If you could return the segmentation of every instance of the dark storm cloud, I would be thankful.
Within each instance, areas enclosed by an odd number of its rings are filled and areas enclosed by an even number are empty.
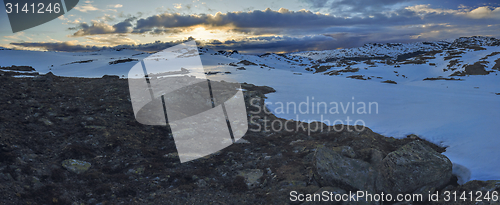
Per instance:
[[[260,37],[250,38],[239,40],[231,40],[225,41],[221,44],[210,44],[206,46],[211,48],[215,50],[236,50],[251,53],[279,52],[294,52],[304,50],[324,50],[334,48],[341,44],[338,40],[334,39],[334,38],[322,35],[312,35],[314,36],[294,37],[281,37],[277,36],[267,37]]]
[[[281,35],[300,35],[323,34],[330,32],[335,32],[335,29],[341,30],[348,27],[354,27],[370,29],[375,29],[406,25],[429,24],[437,24],[441,23],[463,25],[484,25],[497,24],[499,18],[474,18],[466,13],[473,14],[469,11],[434,9],[422,4],[419,8],[408,7],[395,9],[388,13],[380,12],[362,16],[345,17],[311,12],[306,10],[296,11],[290,11],[286,9],[275,10],[267,9],[262,11],[217,13],[213,15],[202,14],[198,15],[188,15],[167,13],[139,19],[131,18],[114,25],[96,22],[91,25],[85,23],[80,25],[74,36],[121,33],[148,34],[158,35],[176,33],[192,30],[193,26],[203,26],[208,29],[223,29],[235,32],[256,35],[268,34]],[[404,2],[408,0],[386,0],[366,5],[372,8]],[[355,1],[336,1],[337,4],[350,4],[355,5],[365,3],[365,0]],[[493,12],[494,8],[485,8],[481,12]]]
[[[214,15],[193,15],[165,14],[152,16],[145,19],[138,20],[135,29],[150,29],[156,27],[172,28],[173,27],[187,27],[199,25],[210,27],[232,27],[241,29],[252,28],[300,28],[323,27],[337,26],[354,25],[383,24],[405,23],[420,21],[420,19],[413,15],[401,15],[397,17],[390,17],[380,14],[376,14],[371,17],[359,17],[347,18],[330,15],[315,13],[306,10],[296,11],[290,11],[286,9],[281,9],[277,11],[267,9],[263,11],[259,10],[248,12],[238,12],[218,13]]]
[[[327,8],[337,12],[337,13],[341,13],[352,14],[352,12],[361,12],[365,14],[370,13],[377,13],[392,10],[394,9],[390,8],[396,5],[405,3],[416,2],[423,4],[427,3],[430,1],[414,0],[375,0],[377,1],[371,0],[335,0],[331,1],[325,0],[307,0],[306,2],[310,3],[314,8]]]
[[[140,34],[152,32],[158,33],[156,29],[170,29],[174,28],[181,29],[199,25],[214,29],[221,28],[231,29],[238,32],[255,34],[264,33],[271,31],[276,34],[285,29],[295,29],[299,30],[318,29],[339,26],[382,25],[394,25],[418,23],[423,23],[422,19],[411,12],[403,11],[399,15],[389,16],[381,14],[374,14],[369,17],[359,17],[347,18],[330,15],[315,13],[306,10],[296,11],[290,11],[286,9],[281,9],[277,11],[267,9],[263,11],[257,10],[249,12],[238,12],[218,13],[214,15],[208,15],[204,14],[196,15],[167,14],[156,15],[137,20],[132,32],[131,29],[131,21],[124,21],[112,26],[104,23],[94,22],[91,26],[85,23],[80,25],[79,29],[73,36],[79,36],[128,32]]]
[[[79,30],[72,35],[77,36],[81,36],[94,35],[105,34],[128,33],[132,31],[133,26],[131,22],[135,21],[137,17],[131,17],[129,18],[128,18],[123,21],[111,26],[105,23],[99,22],[94,22],[90,25],[86,23],[82,23],[78,26],[69,28],[69,30]]]

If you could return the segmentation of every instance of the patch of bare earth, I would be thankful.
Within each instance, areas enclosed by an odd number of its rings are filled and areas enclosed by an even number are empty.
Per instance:
[[[463,56],[459,56],[464,53],[466,52],[460,51],[448,51],[447,54],[448,55],[444,57],[444,60],[449,60],[455,58],[460,58]]]
[[[475,75],[487,75],[492,72],[495,72],[493,71],[486,71],[485,68],[488,63],[487,61],[479,61],[471,65],[466,65],[462,66],[466,69],[463,71],[458,71],[450,75],[451,76],[456,76]]]
[[[324,73],[326,75],[341,75],[343,73],[351,73],[358,72],[359,70],[359,68],[352,68],[350,66],[346,67],[347,68],[341,70],[337,70],[331,71]]]

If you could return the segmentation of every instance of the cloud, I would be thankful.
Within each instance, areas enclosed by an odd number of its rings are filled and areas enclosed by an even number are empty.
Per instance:
[[[221,13],[219,12],[214,15],[209,14],[189,15],[184,15],[177,13],[167,13],[155,15],[137,20],[134,30],[135,33],[143,33],[158,28],[185,28],[197,26],[203,26],[208,29],[226,29],[238,32],[253,34],[271,33],[278,34],[284,29],[291,30],[300,30],[321,29],[339,26],[381,25],[412,23],[420,22],[422,20],[412,13],[408,15],[389,16],[380,14],[375,14],[369,17],[360,17],[346,18],[325,14],[315,13],[306,10],[292,11],[282,8],[276,11],[269,9],[263,10],[256,10],[248,12],[233,12]]]
[[[136,43],[136,41],[123,35],[119,34],[114,34],[116,35],[95,36],[90,36],[85,38],[92,41],[92,42],[96,42],[96,44],[102,44],[108,46],[127,45],[135,45]]]
[[[467,24],[473,25],[478,24],[489,24],[493,22],[477,21],[481,19],[498,19],[500,15],[500,8],[480,7],[472,10],[462,9],[448,9],[432,8],[428,5],[414,5],[394,10],[390,13],[372,13],[368,16],[361,16],[345,17],[311,12],[307,10],[293,11],[282,8],[278,10],[256,10],[248,12],[229,12],[225,13],[189,15],[176,13],[167,13],[155,15],[139,19],[128,19],[112,26],[105,24],[83,27],[73,35],[77,36],[127,32],[138,34],[150,33],[155,35],[162,33],[166,34],[170,31],[176,31],[203,25],[207,29],[216,29],[253,35],[272,34],[279,35],[292,34],[301,34],[306,35],[323,33],[344,27],[363,27],[375,29],[381,27],[434,23]],[[390,5],[405,2],[410,0],[385,0],[371,6]],[[338,4],[355,4],[345,1],[334,1]],[[115,29],[111,27],[119,27],[122,29]],[[361,3],[365,1],[355,1]],[[165,32],[157,32],[161,30]]]
[[[100,49],[100,47],[94,46],[76,45],[69,42],[61,42],[63,43],[57,42],[46,43],[44,42],[23,42],[21,43],[10,43],[11,45],[24,47],[29,48],[41,48],[46,50],[55,51],[77,52],[91,51],[95,51]]]
[[[252,38],[227,40],[223,42],[218,41],[205,43],[205,47],[211,48],[215,50],[236,50],[248,53],[282,52],[294,52],[306,50],[323,50],[337,48],[342,43],[332,37],[321,35],[311,35],[309,36],[296,37],[282,36],[276,36],[256,37]]]
[[[339,43],[331,37],[319,35],[310,36],[295,38],[297,37],[282,37],[278,36],[266,37],[260,37],[236,40],[234,39],[222,42],[217,40],[205,41],[198,41],[198,46],[221,50],[241,50],[253,53],[293,51],[298,51],[305,48],[309,50],[326,49]],[[151,52],[160,51],[165,49],[190,40],[194,40],[192,37],[184,40],[172,41],[165,42],[157,41],[152,43],[132,45],[130,44],[126,44],[114,46],[90,46],[74,44],[69,42],[58,42],[54,43],[36,42],[31,42],[11,43],[11,45],[29,48],[39,48],[52,51],[78,52],[87,51],[95,51],[105,49],[128,49]],[[99,37],[87,37],[91,40],[103,42],[109,42],[110,39]]]
[[[356,28],[346,28],[323,35],[317,34],[301,36],[262,36],[223,40],[218,40],[214,39],[197,41],[198,46],[209,48],[216,50],[237,50],[243,53],[258,54],[269,52],[293,52],[309,50],[327,50],[339,48],[345,48],[362,46],[367,43],[383,43],[394,42],[403,43],[423,41],[436,41],[446,39],[452,39],[464,36],[482,35],[486,36],[499,37],[498,32],[500,25],[496,25],[485,27],[481,25],[452,25],[444,23],[442,24],[429,24],[407,25],[394,26],[376,29]],[[113,46],[83,46],[65,42],[63,43],[12,43],[12,45],[30,48],[35,47],[47,50],[64,51],[92,51],[110,48],[113,49],[129,49],[150,52],[159,51],[189,40],[195,40],[192,38],[181,40],[164,42],[158,41],[151,43],[141,44],[137,44],[132,40],[127,38],[123,35],[118,34],[111,37],[105,36],[100,36],[96,37],[92,36],[86,38],[97,43],[108,44]],[[163,29],[155,32],[164,32]]]
[[[182,29],[198,26],[203,26],[209,29],[223,29],[237,32],[253,34],[260,34],[267,33],[280,34],[289,30],[300,30],[323,29],[330,27],[340,26],[373,25],[382,25],[412,23],[417,23],[422,20],[412,13],[408,15],[386,16],[387,15],[376,14],[369,17],[356,17],[350,18],[338,17],[331,15],[316,13],[307,10],[293,11],[282,8],[276,11],[270,9],[245,12],[232,12],[211,14],[185,15],[177,13],[167,13],[151,16],[137,20],[131,33],[135,33],[139,34],[153,32],[159,29],[169,30]],[[92,29],[98,30],[91,26],[83,28],[73,35],[77,36],[88,35],[93,35],[114,32],[110,29],[106,32],[99,32],[89,31]],[[128,27],[134,21],[129,19],[124,21]],[[100,30],[107,26],[99,23]],[[117,32],[123,33],[123,30],[117,30]],[[108,29],[113,26],[107,25]]]
[[[74,9],[78,10],[78,11],[86,13],[86,12],[91,11],[96,11],[100,10],[92,5],[92,1],[85,1],[84,4],[83,4],[79,6],[74,7]]]
[[[310,0],[306,0],[313,8],[320,9],[327,9],[333,12],[332,13],[341,16],[353,16],[364,15],[366,16],[375,13],[383,13],[388,12],[399,9],[403,5],[408,4],[412,2],[416,2],[418,0],[376,0],[378,1],[370,0]],[[422,2],[421,0],[418,2]]]
[[[152,43],[133,45],[128,44],[115,46],[96,46],[80,45],[69,42],[30,42],[10,43],[11,45],[28,48],[38,48],[51,51],[76,52],[83,52],[96,51],[106,49],[129,49],[141,51],[151,52],[156,51],[160,51],[165,49],[194,39],[190,37],[190,38],[183,40],[165,42],[157,41]]]
[[[116,4],[114,5],[108,5],[108,7],[115,8],[121,8],[124,6],[121,4]]]
[[[148,34],[153,36],[183,33],[188,33],[201,25],[207,30],[217,30],[230,33],[238,33],[249,38],[217,39],[202,39],[200,45],[218,50],[238,50],[251,53],[274,52],[292,52],[302,50],[320,50],[361,46],[366,43],[373,43],[430,41],[476,35],[497,36],[499,24],[496,16],[500,10],[499,8],[486,7],[450,9],[434,8],[427,5],[415,5],[397,9],[387,14],[373,13],[368,17],[356,16],[348,18],[327,14],[315,13],[306,10],[292,11],[285,9],[273,10],[269,9],[246,12],[232,12],[211,14],[186,15],[175,13],[166,13],[138,19],[133,17],[113,25],[95,22],[91,25],[82,24],[74,36],[89,36],[101,34]],[[146,45],[142,44],[131,47],[132,49],[147,50],[162,48],[171,43],[156,43]],[[400,1],[386,1],[390,3],[400,2]]]
[[[344,7],[354,15],[349,17],[343,16],[342,12],[338,15],[314,12],[306,10],[292,11],[282,8],[278,10],[267,9],[244,12],[232,12],[209,14],[183,14],[170,12],[156,15],[141,17],[135,17],[131,15],[117,14],[117,18],[127,18],[113,25],[102,21],[93,21],[89,24],[81,23],[77,26],[69,29],[75,30],[74,37],[84,37],[90,42],[109,45],[113,48],[127,48],[146,51],[158,51],[180,42],[156,42],[148,44],[136,44],[132,35],[137,34],[146,34],[154,36],[183,33],[185,37],[193,30],[193,36],[197,36],[195,28],[203,27],[203,31],[213,32],[209,36],[215,36],[219,33],[223,33],[228,39],[213,37],[218,39],[200,39],[200,45],[218,50],[237,50],[251,53],[274,52],[292,52],[302,50],[320,50],[361,46],[366,43],[373,43],[430,41],[476,35],[498,36],[500,12],[500,7],[483,6],[477,7],[460,6],[455,9],[449,9],[441,7],[432,7],[428,4],[414,5],[409,5],[410,0],[385,0],[374,2],[364,0],[346,1],[348,0],[324,1],[310,1],[317,6],[337,4]],[[59,47],[54,44],[18,43],[17,46],[38,46],[45,49],[85,50],[89,47],[68,43]],[[378,11],[374,8],[390,8],[383,12]],[[357,15],[364,8],[366,15]],[[362,7],[363,3],[367,3],[366,7]],[[96,47],[100,49],[109,47]]]
[[[494,8],[492,8],[484,6],[485,7],[479,7],[471,11],[466,14],[469,18],[478,19],[483,19],[487,18],[500,19],[500,7]]]
[[[324,35],[313,35],[297,37],[281,36],[273,36],[233,39],[223,41],[217,40],[197,41],[198,46],[209,48],[216,50],[237,50],[244,53],[288,52],[293,52],[307,50],[324,50],[342,47],[347,47],[360,46],[372,39],[383,36],[377,36],[369,37],[356,35],[352,35],[347,33],[340,33],[328,36]],[[47,50],[58,51],[67,51],[71,52],[78,51],[93,51],[111,48],[112,49],[129,49],[150,52],[160,51],[170,47],[190,40],[194,40],[192,37],[184,40],[172,41],[165,42],[157,41],[152,43],[142,44],[132,44],[125,42],[127,44],[112,46],[90,46],[76,45],[68,42],[54,43],[12,43],[12,45],[31,48],[35,47]],[[111,40],[101,37],[88,37],[89,40],[109,43]],[[119,43],[121,39],[117,35],[114,43]]]
[[[81,23],[78,27],[74,27],[70,28],[70,30],[74,30],[79,29],[78,31],[73,34],[73,36],[86,36],[90,35],[109,34],[125,33],[129,33],[132,31],[132,27],[133,25],[129,22],[131,21],[123,21],[111,26],[105,23],[95,21],[90,25],[86,23]]]

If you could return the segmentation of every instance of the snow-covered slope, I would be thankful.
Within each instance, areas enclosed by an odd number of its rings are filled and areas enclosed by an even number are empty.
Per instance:
[[[113,50],[107,50],[92,52],[71,53],[65,52],[44,52],[36,51],[14,50],[0,50],[0,66],[22,65],[27,66],[31,66],[35,68],[37,72],[42,73],[52,72],[56,75],[63,76],[90,77],[101,77],[106,74],[110,74],[122,76],[126,76],[131,67],[136,63],[149,55],[150,54],[131,50],[123,50],[119,51]],[[134,60],[129,62],[110,64],[110,63],[122,59],[129,59]]]
[[[472,174],[472,179],[500,179],[500,136],[500,75],[500,47],[496,39],[480,37],[458,39],[452,42],[439,42],[404,44],[369,44],[359,48],[325,51],[313,51],[284,54],[244,55],[236,52],[218,52],[208,49],[200,49],[201,59],[210,80],[231,80],[275,87],[277,93],[268,94],[267,107],[279,117],[304,121],[323,121],[328,124],[363,124],[375,131],[387,136],[404,137],[408,134],[415,134],[448,147],[445,154],[455,163],[461,164],[470,169]],[[40,73],[52,72],[56,75],[86,77],[100,77],[105,74],[126,76],[129,70],[137,61],[114,64],[109,63],[121,59],[141,60],[150,54],[127,50],[83,53],[39,52],[27,51],[0,50],[0,66],[21,65],[33,66]],[[359,112],[358,108],[371,103],[378,106],[370,111]],[[288,104],[302,104],[302,109],[282,106]],[[339,105],[335,113],[334,105]]]
[[[379,43],[366,44],[362,47],[343,49],[334,50],[316,51],[311,51],[299,52],[290,54],[294,56],[299,56],[308,57],[317,60],[335,59],[346,58],[373,58],[396,57],[399,55],[407,53],[411,53],[419,51],[427,51],[440,50],[449,46],[451,44],[447,42],[418,42],[414,43],[403,44],[397,43],[377,44]]]

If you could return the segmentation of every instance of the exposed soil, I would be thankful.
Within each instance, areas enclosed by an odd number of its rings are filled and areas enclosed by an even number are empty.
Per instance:
[[[368,79],[364,78],[364,75],[354,75],[352,76],[348,76],[345,78],[349,78],[361,80],[366,80]]]
[[[354,73],[359,71],[359,68],[352,68],[349,66],[344,69],[340,70],[335,70],[324,73],[324,75],[341,75],[343,73]]]
[[[493,70],[497,70],[500,71],[500,58],[496,60],[495,59],[495,64],[492,68]]]
[[[492,72],[495,72],[493,71],[487,71],[485,70],[486,64],[489,62],[485,61],[479,61],[471,65],[464,65],[465,70],[461,72],[459,71],[456,72],[450,75],[451,76],[456,76],[475,75],[487,75]]]
[[[444,80],[459,81],[463,81],[463,79],[457,78],[453,78],[449,77],[451,78],[437,77],[430,77],[432,78],[427,78],[423,79],[424,81],[431,80],[429,81],[440,80]]]
[[[444,71],[451,70],[453,71],[456,70],[459,65],[460,67],[460,64],[458,63],[463,62],[458,60],[459,59],[453,59],[455,60],[450,60],[448,66],[447,64],[448,69]],[[457,67],[454,66],[457,65]]]
[[[18,66],[2,67],[0,65],[0,70],[4,70],[17,71],[35,71],[35,69],[33,67],[29,66]]]
[[[453,51],[448,51],[447,54],[448,55],[444,57],[444,60],[449,60],[453,58],[459,58],[463,57],[459,55],[466,53],[462,51],[458,51],[452,50]]]
[[[239,64],[248,65],[246,66],[251,65],[258,65],[254,63],[247,60],[243,60],[237,63]]]
[[[312,69],[315,69],[315,72],[314,73],[324,72],[332,68],[332,67],[336,67],[334,66],[325,65],[321,66],[319,65],[315,65],[310,68],[308,69],[312,71]]]
[[[486,56],[480,59],[481,60],[486,60],[490,57],[500,54],[500,52],[491,52],[493,53],[489,54]]]
[[[65,65],[78,64],[89,63],[95,61],[96,61],[96,59],[93,59],[89,60],[77,61],[65,64],[62,65]]]
[[[138,61],[138,59],[134,59],[128,58],[126,59],[121,59],[109,62],[109,65],[117,64],[122,63],[130,62],[134,61]]]
[[[396,84],[398,83],[392,80],[385,80],[387,81],[382,81],[382,83]]]

